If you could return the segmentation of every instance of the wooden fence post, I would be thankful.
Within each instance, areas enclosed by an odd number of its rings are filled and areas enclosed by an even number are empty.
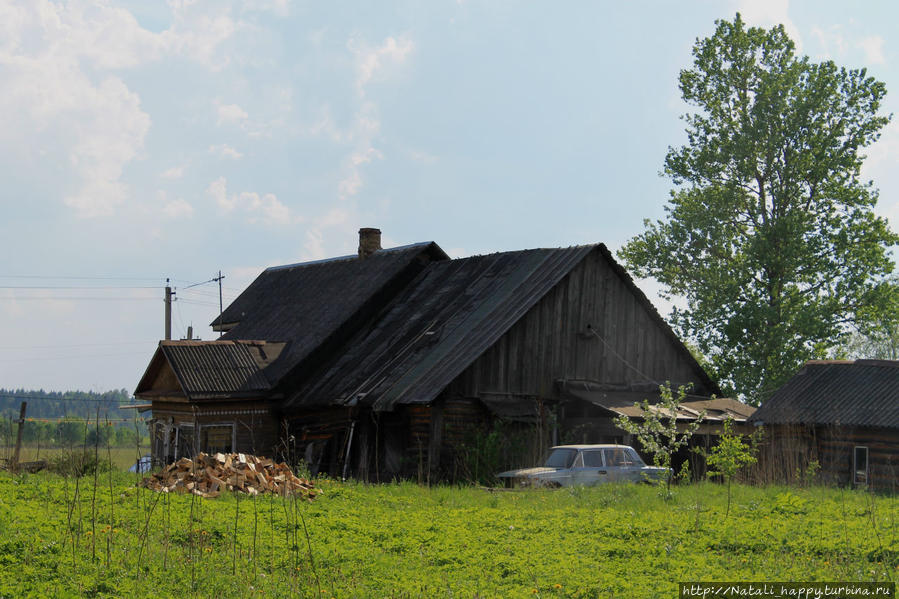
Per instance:
[[[27,403],[26,401],[22,401],[20,408],[20,416],[18,421],[18,428],[16,445],[10,467],[12,471],[17,472],[23,436]]]

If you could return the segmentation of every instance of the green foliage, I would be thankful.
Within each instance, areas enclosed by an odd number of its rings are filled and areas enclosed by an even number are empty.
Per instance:
[[[871,359],[894,360],[899,359],[899,304],[891,309],[876,315],[862,323],[860,327],[851,332],[840,346],[836,347],[832,353],[836,359]],[[891,285],[899,285],[899,275],[893,275],[888,278]]]
[[[775,501],[772,506],[772,512],[782,514],[802,515],[808,513],[808,500],[801,497],[788,490],[777,495]]]
[[[883,319],[896,304],[897,286],[884,279],[894,268],[886,250],[899,239],[874,212],[878,191],[859,177],[865,148],[875,141],[890,117],[877,115],[886,87],[862,70],[846,70],[829,61],[815,63],[794,54],[794,45],[780,25],[772,29],[747,28],[738,14],[733,21],[718,21],[715,34],[694,44],[694,67],[680,72],[680,88],[684,100],[697,110],[685,116],[688,144],[668,151],[664,171],[675,183],[664,220],[645,223],[647,229],[624,245],[619,255],[636,276],[657,278],[669,294],[684,296],[688,307],[671,313],[676,327],[708,357],[721,383],[757,404],[787,379],[807,359],[821,357],[845,335],[847,322],[860,326]]]
[[[899,499],[846,490],[734,487],[734,502],[749,507],[724,521],[724,494],[721,485],[700,484],[683,487],[676,498],[665,502],[647,486],[614,484],[577,490],[497,492],[468,488],[322,483],[324,494],[309,504],[271,496],[237,498],[225,495],[215,500],[198,500],[186,495],[166,495],[135,488],[133,476],[113,475],[111,492],[104,475],[95,495],[89,478],[81,479],[77,497],[73,481],[49,474],[14,476],[0,472],[0,596],[242,597],[625,597],[635,599],[673,596],[676,580],[757,580],[760,572],[769,580],[896,580],[899,552],[895,523],[899,517]],[[308,531],[314,566],[310,563],[304,529]]]
[[[744,442],[743,436],[733,433],[733,420],[729,418],[724,421],[723,430],[718,442],[707,457],[707,462],[710,467],[709,473],[713,475],[721,475],[727,483],[728,498],[725,518],[729,515],[731,500],[731,483],[733,478],[742,467],[753,464],[757,461],[755,454],[757,446],[756,441],[758,437],[751,438],[749,443]]]
[[[92,448],[60,452],[49,459],[49,467],[51,471],[64,476],[82,477],[110,471],[113,467],[105,452],[97,451]]]
[[[134,447],[138,432],[143,437],[149,436],[146,425],[133,410],[122,410],[119,406],[124,403],[130,403],[131,395],[125,389],[101,393],[76,391],[58,392],[48,392],[41,390],[10,390],[0,389],[0,445],[13,445],[17,436],[17,423],[21,401],[27,401],[26,420],[23,431],[23,440],[25,444],[58,447],[71,447],[88,444]]]
[[[498,481],[495,475],[504,470],[519,467],[532,466],[545,450],[545,443],[541,440],[548,435],[541,435],[536,426],[496,421],[491,429],[485,430],[478,428],[468,432],[456,450],[454,470],[452,479],[487,485],[495,485]]]
[[[719,442],[711,450],[707,458],[707,462],[710,467],[710,474],[723,476],[728,481],[732,479],[742,467],[757,462],[755,455],[756,448],[751,439],[749,443],[744,441],[743,436],[733,432],[733,419],[726,419],[723,425],[723,431],[719,438]]]
[[[659,403],[650,405],[647,399],[634,406],[642,409],[642,421],[634,421],[623,415],[615,419],[616,426],[636,436],[643,450],[651,454],[655,465],[669,469],[665,480],[667,489],[670,494],[670,484],[674,474],[671,468],[672,456],[681,448],[688,444],[690,438],[699,427],[705,416],[705,412],[701,413],[698,418],[688,424],[679,432],[676,416],[688,390],[689,386],[680,386],[675,395],[669,382],[659,387],[661,399]]]
[[[95,392],[74,391],[58,392],[40,390],[10,389],[0,389],[0,416],[18,418],[20,402],[27,401],[27,416],[33,418],[68,418],[84,420],[88,419],[93,420],[96,416],[96,410],[99,405],[101,418],[105,414],[112,419],[130,418],[134,412],[119,409],[119,404],[130,403],[131,395],[127,390],[123,389],[99,393]]]

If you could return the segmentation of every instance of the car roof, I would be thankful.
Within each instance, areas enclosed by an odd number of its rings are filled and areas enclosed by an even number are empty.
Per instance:
[[[578,450],[595,449],[618,448],[630,448],[630,446],[621,444],[573,444],[571,445],[560,445],[551,447],[551,449],[573,449]]]

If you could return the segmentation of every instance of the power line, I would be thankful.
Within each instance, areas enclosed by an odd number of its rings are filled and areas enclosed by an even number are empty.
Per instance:
[[[80,354],[59,355],[49,356],[45,355],[28,358],[6,358],[0,359],[0,362],[6,363],[11,362],[25,362],[49,360],[72,360],[103,357],[115,357],[139,355],[147,355],[147,352],[124,352],[97,354]]]
[[[98,301],[123,301],[127,300],[142,301],[146,301],[150,300],[155,301],[161,299],[156,297],[138,297],[132,296],[110,297],[82,296],[6,296],[0,298],[0,300],[15,301],[25,300],[30,301],[79,301],[83,300]]]
[[[0,275],[0,279],[23,279],[50,280],[54,279],[65,280],[120,280],[143,281],[158,281],[162,279],[161,277],[123,277],[101,276],[57,276],[35,275]]]
[[[14,285],[10,286],[0,286],[0,289],[23,289],[46,290],[53,290],[57,289],[70,290],[91,290],[114,289],[162,289],[163,286],[92,286],[35,286]]]
[[[7,350],[38,349],[52,349],[73,348],[96,347],[112,347],[128,345],[155,345],[159,340],[151,340],[149,341],[136,341],[126,342],[104,343],[85,344],[63,345],[46,345],[24,346],[0,346],[0,351]]]

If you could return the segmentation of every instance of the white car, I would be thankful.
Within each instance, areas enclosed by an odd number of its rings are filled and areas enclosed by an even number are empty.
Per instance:
[[[507,486],[513,487],[520,486],[589,486],[609,482],[627,481],[636,482],[649,482],[662,479],[667,475],[667,469],[659,467],[647,466],[631,446],[605,444],[603,445],[564,445],[551,448],[542,466],[508,471],[496,475],[505,481]]]

